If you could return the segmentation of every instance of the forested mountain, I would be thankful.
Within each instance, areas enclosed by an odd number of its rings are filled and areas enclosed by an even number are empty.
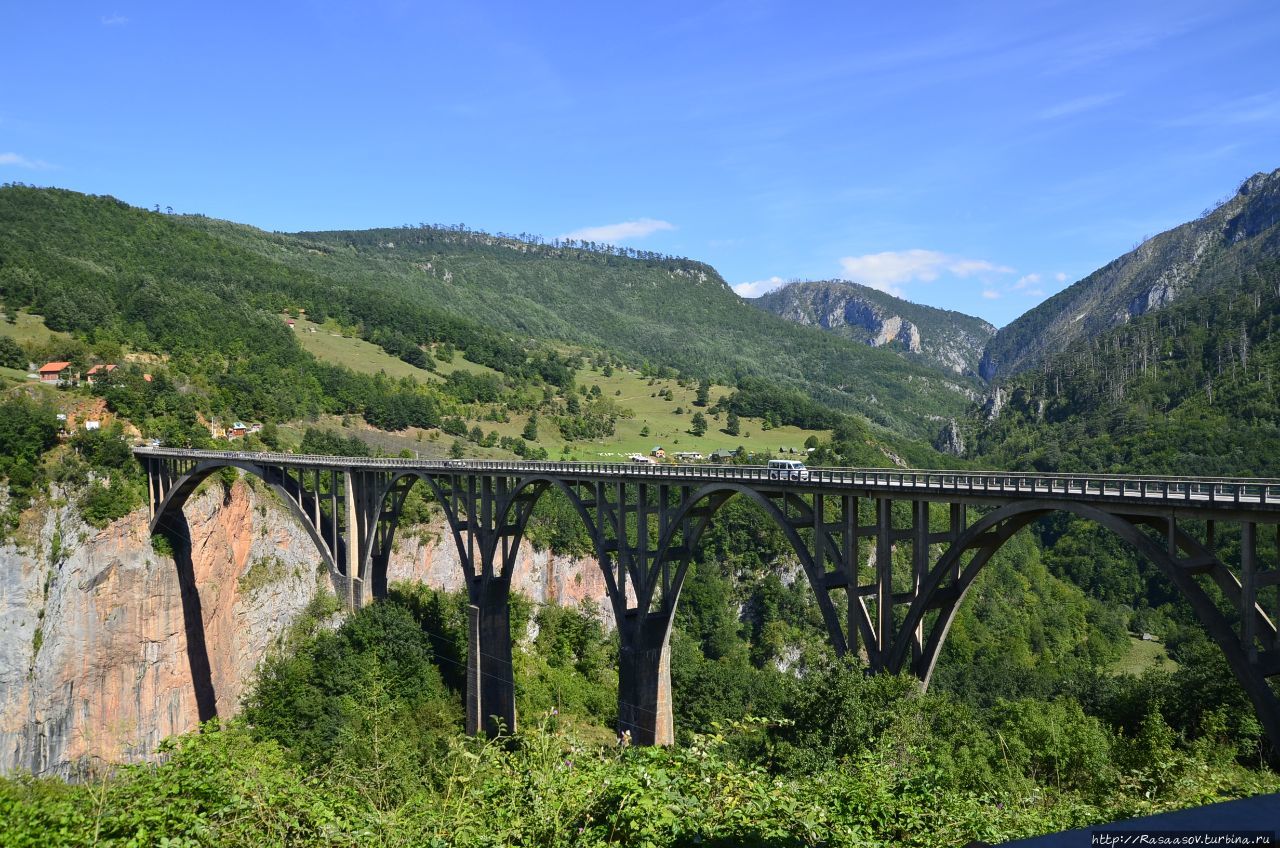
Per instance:
[[[999,401],[974,412],[977,455],[1000,465],[1048,470],[1130,471],[1280,477],[1280,324],[1280,259],[1258,262],[1205,293],[1185,293],[1176,303],[1068,348],[1037,367],[1015,375],[994,391]]]
[[[988,347],[987,362],[1018,363],[1012,375],[998,376],[991,402],[973,414],[977,455],[1000,466],[1062,470],[1135,471],[1189,474],[1280,476],[1280,336],[1280,173],[1249,178],[1232,200],[1200,220],[1160,235],[1003,329]],[[1022,350],[1021,358],[1003,359],[1004,352]],[[1044,343],[1015,345],[1015,340],[1033,338]],[[1078,322],[1063,317],[1082,309]]]
[[[1210,296],[1280,253],[1280,169],[1269,174],[1258,173],[1244,182],[1233,197],[1200,218],[1148,239],[1132,251],[1050,298],[999,331],[988,344],[982,358],[981,373],[987,380],[998,380],[1038,364],[1081,343],[1189,296]]]
[[[968,401],[963,388],[928,368],[752,310],[731,292],[714,270],[698,262],[588,245],[544,244],[450,228],[429,227],[289,236],[196,216],[163,215],[133,208],[109,198],[14,185],[0,190],[0,300],[45,317],[50,328],[81,334],[85,339],[176,358],[225,394],[252,397],[237,413],[281,420],[319,412],[362,412],[372,396],[305,356],[278,318],[281,311],[302,310],[318,324],[329,318],[419,368],[431,366],[430,351],[441,346],[465,351],[467,359],[518,380],[533,377],[562,386],[570,378],[553,347],[569,343],[605,352],[616,362],[735,384],[750,379],[806,395],[828,408],[861,415],[899,433],[927,441],[938,428],[929,415],[961,412]]]
[[[192,222],[292,267],[316,273],[345,286],[391,293],[408,301],[444,305],[455,314],[471,317],[506,332],[609,349],[633,365],[646,361],[667,366],[686,374],[735,384],[743,376],[763,377],[775,385],[798,389],[833,409],[855,412],[892,429],[921,438],[932,438],[938,427],[930,417],[964,408],[965,389],[935,371],[815,330],[800,328],[745,306],[713,268],[702,263],[591,244],[544,243],[530,237],[519,238],[424,225],[396,229],[296,234],[287,238],[200,219]]]
[[[933,365],[949,373],[977,377],[979,360],[985,346],[995,333],[995,328],[984,320],[958,312],[913,303],[872,288],[844,280],[794,282],[748,301],[761,309],[802,325],[819,327],[870,346],[884,346],[915,361]]]

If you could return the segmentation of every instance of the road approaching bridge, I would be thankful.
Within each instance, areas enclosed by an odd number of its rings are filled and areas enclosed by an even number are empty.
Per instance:
[[[517,550],[536,500],[553,488],[566,496],[586,526],[604,576],[619,632],[619,729],[643,744],[672,742],[668,643],[676,604],[691,556],[714,514],[733,496],[750,498],[779,526],[795,551],[815,595],[834,651],[861,653],[872,671],[911,672],[927,685],[959,605],[980,570],[1013,534],[1043,516],[1062,510],[1096,522],[1117,534],[1160,569],[1185,597],[1225,655],[1274,745],[1280,746],[1280,704],[1266,679],[1280,673],[1280,647],[1275,623],[1280,610],[1280,480],[958,471],[815,468],[801,471],[752,466],[427,460],[137,448],[133,451],[148,473],[152,532],[168,535],[178,551],[186,539],[182,506],[201,481],[222,468],[235,467],[261,478],[278,493],[307,531],[348,609],[386,593],[388,559],[404,498],[413,485],[422,484],[443,509],[464,568],[471,603],[467,714],[470,733],[516,727],[508,593]],[[1217,554],[1221,526],[1239,535],[1239,560],[1227,563]],[[1275,538],[1266,564],[1260,557],[1260,535]]]

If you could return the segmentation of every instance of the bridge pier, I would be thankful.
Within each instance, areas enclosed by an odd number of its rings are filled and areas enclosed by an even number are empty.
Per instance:
[[[509,597],[511,576],[523,532],[542,485],[521,488],[519,481],[507,476],[483,477],[456,474],[416,475],[427,484],[447,517],[466,577],[470,605],[468,611],[468,661],[465,712],[467,734],[493,737],[517,731],[517,719]],[[392,480],[388,494],[398,500],[393,514],[386,519],[391,529],[410,484],[402,480]],[[381,544],[384,551],[390,548],[390,533]]]
[[[516,707],[512,652],[508,579],[478,579],[471,580],[468,588],[471,601],[468,619],[468,657],[466,707],[466,733],[477,736],[482,732],[490,738],[516,732]]]
[[[671,615],[643,615],[633,612],[628,614],[629,621],[619,623],[620,652],[619,656],[618,731],[636,745],[669,745],[675,742],[672,716],[669,639]]]

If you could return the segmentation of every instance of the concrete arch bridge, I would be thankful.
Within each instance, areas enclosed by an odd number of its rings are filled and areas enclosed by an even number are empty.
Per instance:
[[[151,530],[180,540],[185,528],[182,506],[204,478],[229,466],[257,476],[278,493],[310,535],[340,597],[350,610],[386,593],[388,558],[405,496],[413,485],[424,485],[443,510],[462,561],[471,604],[467,705],[468,732],[497,732],[497,720],[514,729],[516,721],[508,595],[514,560],[534,505],[547,491],[563,492],[585,524],[602,569],[620,638],[618,727],[639,744],[670,743],[673,738],[668,645],[674,613],[692,553],[717,510],[733,497],[750,498],[779,526],[794,549],[814,593],[834,651],[863,653],[872,671],[910,672],[927,685],[959,606],[982,567],[1013,534],[1042,516],[1061,510],[1096,522],[1113,532],[1157,566],[1187,600],[1223,653],[1274,746],[1280,747],[1280,704],[1268,680],[1280,673],[1280,481],[1108,475],[1045,475],[999,472],[832,469],[784,470],[745,466],[413,460],[139,448],[134,452],[148,473]],[[1217,536],[1224,531],[1239,535],[1240,562],[1229,564],[1217,555]]]

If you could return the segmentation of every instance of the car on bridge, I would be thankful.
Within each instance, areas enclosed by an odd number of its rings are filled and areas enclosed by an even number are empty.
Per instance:
[[[809,480],[809,472],[804,463],[797,460],[776,459],[768,461],[768,472],[770,480],[780,480],[803,481]]]

